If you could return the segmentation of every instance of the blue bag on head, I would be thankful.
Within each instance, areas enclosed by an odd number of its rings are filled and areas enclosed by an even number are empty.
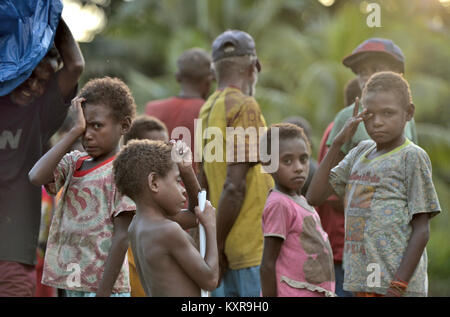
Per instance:
[[[53,43],[57,26],[60,20],[63,6],[60,0],[2,0],[0,3],[0,96],[7,95],[26,80],[51,47]]]

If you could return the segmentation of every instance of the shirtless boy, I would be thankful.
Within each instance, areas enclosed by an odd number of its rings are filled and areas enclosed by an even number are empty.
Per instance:
[[[178,216],[186,200],[186,190],[193,207],[192,201],[200,188],[192,168],[189,148],[180,142],[172,146],[161,141],[133,140],[124,148],[114,162],[114,174],[118,189],[125,195],[133,199],[137,207],[136,215],[129,228],[129,237],[136,264],[143,288],[148,296],[157,297],[167,296],[178,297],[200,296],[200,289],[212,291],[217,287],[219,273],[216,231],[215,210],[208,201],[204,211],[200,212],[199,208],[195,206],[195,213],[201,224],[205,227],[206,235],[206,254],[204,260],[196,248],[193,240],[175,220]],[[186,154],[189,158],[177,164],[172,160],[172,147],[175,153]],[[182,179],[186,189],[180,184]]]

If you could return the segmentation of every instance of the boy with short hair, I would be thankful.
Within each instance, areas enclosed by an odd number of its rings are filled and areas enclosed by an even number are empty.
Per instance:
[[[316,173],[307,192],[308,203],[319,206],[334,190],[339,196],[344,196],[346,236],[344,251],[344,290],[355,292],[357,296],[426,296],[428,291],[427,276],[427,256],[425,247],[429,237],[429,219],[440,212],[438,198],[432,181],[430,160],[426,152],[404,136],[405,123],[413,118],[414,110],[409,85],[401,75],[391,72],[379,72],[371,77],[365,86],[362,95],[364,110],[358,114],[359,99],[355,103],[353,115],[338,134]],[[339,152],[342,145],[352,138],[358,124],[363,121],[371,140],[361,141],[339,164]]]
[[[141,115],[134,120],[130,129],[128,133],[124,137],[124,144],[127,144],[130,140],[137,139],[161,140],[168,143],[169,139],[168,131],[166,125],[156,117],[145,115]]]
[[[192,167],[190,150],[186,147],[179,147],[180,141],[175,147],[161,141],[133,140],[123,149],[114,163],[114,178],[120,192],[134,200],[137,206],[136,215],[129,228],[129,236],[138,272],[145,291],[148,296],[200,296],[200,289],[211,290],[216,288],[219,276],[218,256],[215,223],[215,209],[207,202],[205,209],[202,213],[197,206],[195,210],[196,215],[205,228],[206,236],[206,249],[205,260],[201,256],[192,239],[173,218],[178,215],[186,202],[185,195],[186,191],[181,184],[181,177],[186,186],[189,198],[194,197],[200,188]],[[179,165],[175,164],[172,153],[176,153],[184,157],[184,154],[189,153]]]
[[[352,53],[343,59],[343,64],[347,67],[351,69],[356,76],[361,90],[362,90],[369,77],[377,72],[384,71],[392,71],[401,74],[405,74],[405,58],[403,53],[399,47],[391,40],[382,38],[370,38],[358,46]],[[334,139],[345,124],[347,120],[351,117],[354,103],[341,110],[334,118],[334,124],[327,140],[326,145],[330,147]],[[351,139],[342,146],[340,155],[342,159],[354,146],[356,146],[360,141],[370,139],[363,125],[360,125]],[[417,144],[417,136],[414,119],[408,121],[405,127],[405,136]]]
[[[141,115],[134,120],[128,133],[124,137],[124,146],[131,140],[141,140],[145,139],[152,140],[158,140],[168,142],[169,140],[168,131],[164,123],[155,117],[146,115]],[[128,248],[127,256],[129,264],[129,269],[131,293],[131,297],[145,297],[146,295],[139,278],[134,258],[131,247]]]
[[[43,284],[66,290],[66,295],[76,297],[111,296],[129,296],[128,266],[125,256],[128,245],[127,230],[134,214],[135,204],[127,198],[120,196],[113,181],[112,163],[119,149],[119,140],[129,129],[136,110],[136,105],[129,89],[120,79],[105,77],[91,80],[84,86],[78,97],[72,100],[72,107],[75,114],[75,124],[68,133],[37,162],[29,174],[30,181],[36,185],[45,185],[50,194],[57,194],[62,188],[62,194],[52,220],[44,263]],[[85,152],[75,151],[65,154],[81,135]]]

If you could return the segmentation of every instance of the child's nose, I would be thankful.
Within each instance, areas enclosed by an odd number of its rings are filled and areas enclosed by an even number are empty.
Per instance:
[[[302,165],[300,161],[295,161],[294,166],[294,171],[297,172],[302,172],[303,170],[303,166],[304,168],[303,163]]]

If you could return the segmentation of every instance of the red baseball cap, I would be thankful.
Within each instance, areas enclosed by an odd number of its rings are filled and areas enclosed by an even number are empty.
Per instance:
[[[370,38],[362,43],[349,55],[343,59],[343,64],[348,67],[354,70],[354,66],[369,56],[379,55],[392,61],[395,65],[399,67],[401,73],[404,73],[405,67],[405,57],[403,53],[399,47],[395,44],[391,40],[382,38]]]

